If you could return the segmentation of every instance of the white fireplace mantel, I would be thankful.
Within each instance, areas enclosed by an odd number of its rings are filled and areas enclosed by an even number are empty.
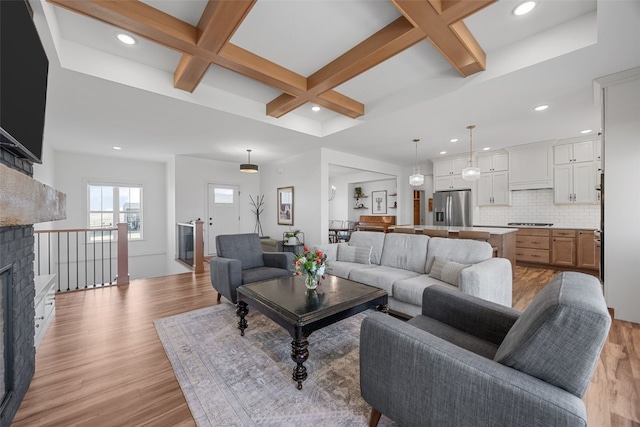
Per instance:
[[[27,175],[12,169],[0,163],[0,227],[19,226],[66,219],[66,194],[59,191],[38,181]]]

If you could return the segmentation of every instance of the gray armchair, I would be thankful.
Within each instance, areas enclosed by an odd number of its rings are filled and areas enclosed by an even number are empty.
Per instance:
[[[233,303],[237,303],[236,289],[241,285],[286,276],[293,274],[293,263],[294,257],[293,253],[275,252],[263,252],[259,236],[253,232],[249,234],[220,235],[216,237],[217,257],[210,259],[210,270],[212,285],[218,293],[218,302],[222,295]]]
[[[375,427],[382,413],[402,426],[587,426],[586,408],[581,398],[586,391],[608,333],[611,321],[598,280],[585,274],[566,272],[556,275],[535,298],[526,310],[522,312],[439,286],[432,286],[424,290],[422,314],[406,322],[381,313],[375,313],[365,318],[361,326],[360,375],[362,397],[372,406],[370,425]]]

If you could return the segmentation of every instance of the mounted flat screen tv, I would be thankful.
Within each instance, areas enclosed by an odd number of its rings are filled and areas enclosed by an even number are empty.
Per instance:
[[[26,158],[34,162],[41,163],[44,126],[48,68],[48,61],[32,18],[32,12],[27,2],[22,0],[12,1],[0,0],[0,143],[3,149],[10,151],[19,157]]]

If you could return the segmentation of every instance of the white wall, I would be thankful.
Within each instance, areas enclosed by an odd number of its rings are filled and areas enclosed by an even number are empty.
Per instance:
[[[613,82],[605,87],[604,112],[605,121],[603,141],[605,185],[604,193],[605,207],[604,244],[605,255],[604,260],[605,271],[604,284],[608,306],[615,309],[615,318],[640,323],[640,193],[637,188],[640,181],[640,67],[633,73],[635,77],[631,80]]]
[[[110,183],[139,184],[143,185],[143,218],[144,238],[139,241],[129,241],[129,266],[131,279],[166,275],[166,254],[167,238],[165,225],[167,221],[166,208],[166,177],[165,165],[159,162],[137,161],[101,156],[95,156],[55,151],[54,156],[55,175],[54,179],[55,187],[67,195],[67,219],[53,223],[53,228],[88,228],[87,209],[87,185],[89,181]]]
[[[207,188],[209,183],[232,185],[238,185],[240,189],[240,233],[246,233],[253,232],[255,225],[255,215],[251,212],[252,208],[250,204],[249,195],[255,196],[260,193],[260,181],[265,173],[262,165],[258,174],[248,174],[240,172],[238,163],[223,162],[219,161],[183,156],[175,156],[175,202],[174,206],[175,216],[173,224],[169,224],[169,240],[173,242],[171,249],[175,259],[175,242],[176,222],[186,222],[200,218],[204,221],[205,237],[205,254],[216,252],[208,247],[207,228]]]
[[[320,244],[321,240],[320,222],[322,209],[328,209],[328,177],[323,187],[321,183],[321,157],[320,148],[309,152],[284,159],[261,168],[260,187],[261,193],[265,195],[264,202],[264,221],[260,218],[265,235],[281,241],[283,233],[289,230],[289,226],[277,224],[277,188],[294,186],[293,224],[292,229],[298,229],[304,233],[305,244],[310,245]]]
[[[556,226],[572,228],[581,228],[600,229],[600,205],[581,204],[577,205],[554,205],[553,189],[542,189],[538,190],[532,190],[512,191],[512,206],[490,206],[478,208],[478,215],[474,217],[474,225],[505,226],[510,222],[529,222],[552,223]]]

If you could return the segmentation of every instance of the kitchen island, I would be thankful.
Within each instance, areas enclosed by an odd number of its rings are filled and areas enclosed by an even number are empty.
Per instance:
[[[433,230],[447,230],[449,233],[449,238],[458,238],[458,232],[462,230],[480,231],[489,232],[490,236],[488,241],[492,246],[497,248],[497,256],[508,259],[512,266],[512,274],[515,274],[516,256],[516,233],[519,228],[481,227],[440,226],[426,225],[418,225],[414,226],[409,225],[389,226],[389,232],[396,228],[413,228],[416,234],[422,234],[424,229]]]

